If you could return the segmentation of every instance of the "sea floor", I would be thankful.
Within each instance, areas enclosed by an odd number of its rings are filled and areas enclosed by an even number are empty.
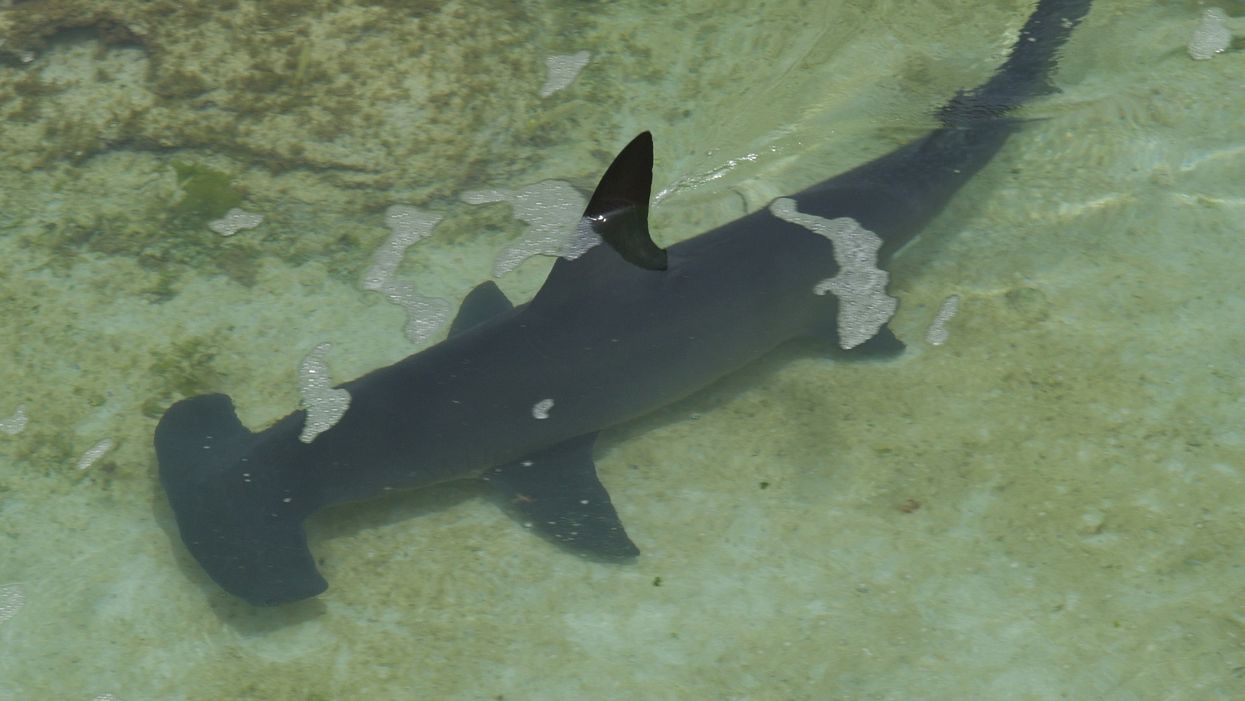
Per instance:
[[[891,269],[896,331],[909,350],[893,361],[849,361],[785,354],[600,438],[597,468],[642,556],[629,566],[582,561],[523,531],[473,484],[458,483],[329,510],[308,521],[309,540],[331,588],[318,599],[272,609],[252,608],[217,589],[184,550],[157,480],[151,432],[174,400],[211,390],[231,394],[246,425],[258,429],[298,407],[298,363],[322,341],[333,378],[344,381],[413,353],[402,309],[359,283],[386,239],[385,208],[402,203],[444,216],[432,235],[409,249],[396,276],[422,293],[456,301],[491,272],[495,255],[524,232],[508,204],[468,205],[463,193],[557,179],[590,189],[616,149],[645,128],[656,138],[654,236],[673,243],[889,150],[923,132],[941,101],[991,74],[1032,5],[1028,2],[705,0],[677,3],[491,3],[297,2],[72,2],[0,3],[0,562],[0,700],[417,699],[1057,700],[1239,699],[1245,697],[1245,117],[1239,49],[1197,62],[1185,50],[1204,5],[1194,2],[1101,1],[1068,45],[1056,81],[1063,91],[1028,107],[1025,127]],[[497,282],[517,302],[537,290],[550,262],[535,258]],[[263,223],[225,238],[207,226],[233,206],[264,215]],[[590,55],[568,86],[546,85],[548,56]],[[927,344],[925,332],[947,296],[961,298],[944,345]],[[1229,29],[1245,37],[1245,3],[1223,2]]]

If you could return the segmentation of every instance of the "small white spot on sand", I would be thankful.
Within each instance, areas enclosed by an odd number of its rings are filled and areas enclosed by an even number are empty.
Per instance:
[[[540,98],[547,97],[569,86],[591,59],[591,53],[585,50],[573,54],[557,55],[552,55],[546,58],[546,64],[548,73],[546,81],[539,91]]]
[[[76,466],[78,470],[84,470],[90,467],[101,457],[112,448],[114,444],[112,439],[106,438],[98,441],[81,456],[78,461]]]
[[[4,419],[0,419],[0,432],[9,435],[15,435],[23,431],[27,425],[28,419],[24,406],[19,406],[12,415]]]
[[[1212,7],[1204,9],[1199,23],[1190,37],[1187,47],[1188,54],[1195,60],[1209,60],[1215,55],[1224,51],[1231,45],[1232,36],[1226,25],[1228,15],[1221,9]]]
[[[949,331],[946,325],[958,312],[960,299],[958,295],[952,295],[945,299],[936,315],[927,330],[926,341],[932,345],[939,346],[944,344],[949,338]]]
[[[226,237],[231,236],[242,230],[246,230],[254,228],[261,224],[264,218],[262,214],[251,213],[239,208],[233,208],[228,211],[223,218],[209,222],[208,227],[214,232]]]
[[[12,584],[0,585],[0,626],[17,614],[19,610],[23,607],[25,600],[24,592],[19,584],[14,583]]]

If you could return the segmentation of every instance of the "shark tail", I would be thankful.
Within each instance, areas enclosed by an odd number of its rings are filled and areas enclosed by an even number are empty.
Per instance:
[[[944,126],[953,128],[971,126],[1000,119],[1029,99],[1058,91],[1049,78],[1058,60],[1058,53],[1072,32],[1088,12],[1092,0],[1039,0],[1036,8],[1024,25],[1007,59],[986,82],[971,90],[961,91],[940,110],[939,116]]]

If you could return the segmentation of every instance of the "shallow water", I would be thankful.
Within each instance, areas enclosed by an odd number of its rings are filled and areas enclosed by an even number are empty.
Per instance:
[[[0,4],[0,106],[5,132],[0,155],[0,425],[23,429],[0,437],[0,699],[625,699],[1230,699],[1245,696],[1242,546],[1245,541],[1245,326],[1241,51],[1194,62],[1184,50],[1201,8],[1197,3],[1101,2],[1067,45],[1055,95],[1024,110],[1030,122],[891,269],[905,356],[889,362],[772,361],[601,438],[597,467],[643,557],[623,567],[580,560],[523,531],[471,485],[455,484],[318,513],[307,527],[331,589],[309,603],[255,610],[219,591],[184,551],[156,479],[151,434],[162,410],[181,396],[217,390],[233,395],[244,423],[258,429],[298,406],[298,363],[322,341],[334,379],[349,379],[412,353],[402,310],[359,283],[384,240],[386,207],[410,204],[445,216],[431,237],[409,249],[397,275],[423,293],[456,301],[491,272],[495,255],[523,232],[505,204],[466,205],[462,193],[559,179],[590,189],[615,150],[643,128],[656,135],[654,234],[664,244],[679,240],[895,147],[932,125],[929,114],[955,90],[978,83],[999,63],[1030,7],[1026,2],[701,2],[666,9],[651,3],[516,3],[500,13],[465,4],[284,2],[184,5],[92,1],[41,16],[42,3]],[[571,85],[542,98],[549,55],[591,54]],[[498,282],[515,301],[537,290],[550,263],[532,259]],[[266,217],[260,226],[223,238],[205,224],[233,204]],[[944,346],[922,340],[944,298],[962,298]],[[1229,28],[1245,34],[1244,5],[1230,2]],[[79,460],[106,438],[112,444],[86,468]]]

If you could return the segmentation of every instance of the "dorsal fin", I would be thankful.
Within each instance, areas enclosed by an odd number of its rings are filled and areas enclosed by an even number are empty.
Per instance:
[[[615,251],[630,263],[649,270],[666,270],[666,251],[653,243],[648,227],[648,216],[652,177],[653,147],[651,132],[645,131],[633,139],[615,158],[599,182],[583,215],[583,221]]]

